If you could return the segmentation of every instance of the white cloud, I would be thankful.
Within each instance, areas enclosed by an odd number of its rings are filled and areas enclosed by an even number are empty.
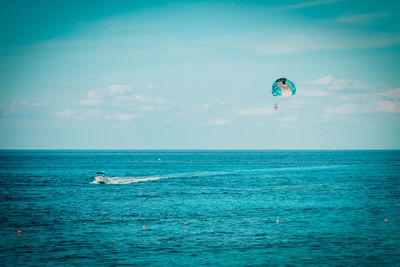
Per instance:
[[[210,125],[219,126],[230,124],[231,122],[230,120],[219,118],[218,118],[214,120],[209,122],[208,124]]]
[[[128,92],[133,90],[133,87],[129,85],[123,84],[114,84],[110,86],[108,92],[113,95],[116,94],[124,94]]]
[[[155,110],[155,107],[153,106],[138,106],[137,105],[136,110],[141,111],[151,111]]]
[[[81,101],[81,105],[86,106],[96,106],[101,104],[102,102],[102,100],[100,99],[92,99],[88,98],[86,99],[82,99]]]
[[[127,106],[134,106],[138,104],[143,104],[137,108],[137,110],[144,110],[148,111],[158,109],[154,106],[167,104],[167,101],[161,97],[149,95],[148,93],[137,93],[138,90],[151,89],[158,88],[158,84],[150,83],[144,86],[133,86],[125,84],[115,84],[111,85],[108,89],[108,93],[113,97],[108,101],[111,105],[120,107]],[[143,105],[145,103],[147,105]]]
[[[397,89],[390,89],[380,94],[383,96],[388,97],[393,99],[398,100],[400,99],[400,88],[395,88]]]
[[[135,118],[136,116],[135,114],[125,113],[119,113],[116,115],[116,119],[118,120],[125,121],[129,121]]]
[[[324,5],[333,4],[339,1],[340,0],[313,0],[315,1],[310,1],[294,4],[289,5],[285,6],[282,6],[281,9],[286,9],[291,10],[304,8],[318,6]]]
[[[1,115],[5,116],[9,116],[15,114],[17,114],[21,112],[26,111],[26,106],[27,106],[29,102],[25,99],[17,100],[14,99],[7,103],[1,105],[0,107]]]
[[[103,97],[96,91],[88,91],[87,96],[86,98],[81,100],[81,105],[86,106],[95,106],[100,105],[103,101]]]
[[[236,115],[237,114],[241,116],[255,116],[266,115],[270,115],[274,113],[274,110],[271,108],[252,108],[248,109],[241,109],[236,111]]]
[[[56,113],[56,116],[60,118],[68,118],[72,115],[72,111],[69,109],[65,109],[63,110],[62,110]]]
[[[21,105],[28,105],[29,103],[30,102],[26,99],[21,99],[20,102]]]
[[[201,109],[205,111],[210,110],[208,109],[212,106],[209,104],[205,104],[201,106]]]
[[[127,105],[138,104],[147,104],[147,106],[154,106],[163,105],[168,103],[165,99],[159,97],[155,97],[145,94],[133,93],[130,94],[126,94],[116,95],[114,99],[117,103],[117,105],[124,105],[129,104]],[[153,107],[154,111],[157,108]]]
[[[376,107],[377,106],[372,103],[363,104],[357,103],[359,104],[353,103],[349,103],[345,104],[333,107],[328,107],[324,109],[325,113],[333,115],[345,115],[364,114],[376,112]]]
[[[331,75],[326,75],[328,76],[321,77],[315,80],[309,81],[308,84],[312,85],[319,88],[334,90],[353,89],[359,89],[363,87],[363,86],[360,82],[350,79],[337,79],[335,78]]]
[[[325,109],[326,114],[327,113],[340,115],[353,114],[359,113],[358,106],[359,105],[353,104],[344,104],[346,105],[342,105],[334,107],[329,107]]]
[[[383,92],[377,92],[379,89],[372,91],[361,92],[337,96],[337,98],[332,98],[332,101],[336,101],[338,105],[336,106],[330,106],[324,109],[325,113],[333,115],[360,114],[370,114],[378,112],[395,113],[400,113],[400,88],[396,88],[394,89],[390,89]]]
[[[146,89],[152,89],[159,88],[159,86],[158,85],[153,83],[150,83],[146,85]]]
[[[151,98],[146,95],[135,93],[134,94],[126,95],[121,95],[117,96],[116,100],[120,101],[131,102],[146,102],[150,101]]]
[[[99,97],[99,93],[96,91],[91,90],[93,91],[88,91],[88,97],[93,98],[98,98]]]
[[[126,84],[115,84],[111,85],[108,89],[108,92],[112,95],[125,95],[135,90],[139,90],[152,89],[159,88],[158,84],[150,83],[143,86],[134,86]]]
[[[313,85],[328,85],[332,83],[334,79],[333,80],[333,76],[329,75],[323,77],[321,77],[313,81],[308,82]]]
[[[245,49],[263,55],[272,55],[295,54],[309,51],[330,50],[364,49],[391,46],[400,44],[400,34],[396,33],[386,32],[363,34],[359,33],[355,34],[351,32],[345,32],[332,29],[327,29],[322,32],[320,29],[299,28],[282,28],[281,32],[276,32],[268,30],[268,36],[273,36],[273,38],[266,37],[265,32],[255,33],[246,33],[225,35],[219,36],[207,41],[206,44],[224,48],[232,48]]]
[[[136,93],[130,96],[131,98],[129,99],[139,102],[145,102],[150,100],[151,99],[147,96],[142,94],[138,94]]]
[[[400,113],[400,102],[386,101],[379,101],[378,104],[378,111],[381,111],[391,113]]]
[[[305,89],[307,90],[299,90],[299,92],[297,94],[301,96],[320,97],[328,96],[330,94],[325,90],[309,90]]]
[[[361,88],[361,86],[359,82],[349,79],[336,79],[329,85],[330,89],[334,90],[353,89],[357,89]]]
[[[154,102],[157,104],[165,104],[168,102],[164,99],[159,97],[155,97],[157,98],[154,98]]]
[[[101,116],[103,112],[101,110],[95,109],[87,109],[82,112],[79,118],[82,119],[99,119]]]
[[[291,108],[296,109],[300,109],[304,107],[305,106],[313,105],[314,101],[315,100],[310,100],[310,99],[294,97],[292,101],[291,99]],[[300,96],[301,96],[300,92],[299,95]],[[297,92],[296,93],[297,95]]]
[[[341,23],[352,24],[363,24],[372,22],[378,19],[383,18],[388,16],[388,13],[380,12],[376,13],[372,13],[352,14],[348,14],[341,16],[337,18],[337,21]]]
[[[298,120],[299,118],[300,117],[296,114],[292,115],[294,116],[286,117],[282,118],[282,121],[287,122],[293,122]]]

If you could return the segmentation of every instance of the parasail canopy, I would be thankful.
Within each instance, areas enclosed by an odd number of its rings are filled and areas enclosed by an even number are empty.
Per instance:
[[[286,96],[284,97],[295,95],[296,91],[296,90],[295,86],[293,82],[285,78],[279,78],[273,83],[272,88],[272,92],[273,96]]]

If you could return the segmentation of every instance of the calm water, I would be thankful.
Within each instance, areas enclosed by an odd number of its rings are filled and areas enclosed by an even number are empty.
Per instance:
[[[80,265],[84,266],[103,265],[173,266],[178,265],[252,265],[394,265],[400,261],[400,151],[0,151],[0,265]],[[112,184],[92,184],[96,171],[105,171]],[[22,230],[20,237],[17,230]]]

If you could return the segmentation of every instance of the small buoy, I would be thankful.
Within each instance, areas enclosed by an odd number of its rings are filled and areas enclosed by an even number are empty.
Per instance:
[[[188,225],[186,221],[184,224],[186,227]]]
[[[280,220],[276,220],[276,223],[279,224]]]
[[[158,158],[159,161],[162,159]]]
[[[387,219],[384,220],[387,224],[388,220]]]
[[[22,231],[23,230],[18,230],[18,235],[21,235]]]
[[[144,224],[142,228],[145,230],[146,228],[146,226]]]

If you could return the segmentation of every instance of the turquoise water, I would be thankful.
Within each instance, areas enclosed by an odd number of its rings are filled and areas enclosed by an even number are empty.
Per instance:
[[[19,265],[78,265],[82,266],[107,265],[169,266],[182,265],[246,266],[263,265],[391,265],[400,263],[400,151],[59,151],[0,151],[0,262],[2,266]],[[105,171],[110,184],[92,184],[96,171]]]

